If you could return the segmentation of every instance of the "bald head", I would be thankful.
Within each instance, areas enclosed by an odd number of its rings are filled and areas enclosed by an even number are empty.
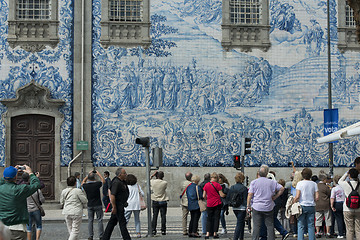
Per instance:
[[[191,179],[193,175],[189,170],[185,175],[186,180],[191,181]]]

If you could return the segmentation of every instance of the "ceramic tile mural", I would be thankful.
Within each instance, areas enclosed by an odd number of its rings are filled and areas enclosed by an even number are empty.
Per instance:
[[[65,100],[65,105],[59,111],[64,114],[65,120],[62,125],[61,130],[61,162],[64,166],[71,160],[72,154],[72,84],[73,66],[72,55],[73,17],[72,0],[63,0],[59,1],[60,22],[59,31],[60,41],[55,49],[48,48],[38,53],[33,54],[20,49],[19,47],[12,49],[7,42],[7,34],[8,30],[7,26],[8,8],[8,2],[13,0],[0,0],[0,95],[0,99],[15,98],[15,93],[18,88],[27,84],[33,79],[40,84],[50,89],[51,93],[51,98]],[[0,123],[0,166],[4,166],[5,140],[5,129],[2,120]],[[3,114],[7,109],[0,103],[0,114]]]
[[[317,145],[315,139],[323,135],[323,109],[327,107],[327,67],[326,0],[270,0],[271,48],[265,53],[258,50],[248,53],[237,51],[224,52],[221,45],[222,0],[151,0],[151,28],[152,46],[145,50],[140,48],[126,49],[111,46],[105,50],[99,42],[100,33],[101,7],[100,0],[93,0],[93,7],[93,118],[93,159],[97,166],[144,166],[144,156],[142,147],[134,145],[135,137],[152,136],[151,145],[163,148],[164,166],[232,166],[232,155],[239,154],[241,136],[252,137],[252,154],[246,156],[246,166],[257,166],[264,163],[274,166],[285,166],[292,160],[299,166],[328,166],[328,145]],[[359,53],[341,54],[337,48],[337,5],[335,0],[330,0],[333,97],[334,108],[339,108],[340,128],[357,121],[356,113],[359,108]],[[349,166],[360,151],[358,137],[334,144],[335,166]]]

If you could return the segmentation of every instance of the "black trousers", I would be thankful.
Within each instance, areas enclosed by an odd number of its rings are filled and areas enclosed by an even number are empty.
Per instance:
[[[207,219],[207,223],[206,228],[207,232],[209,232],[209,236],[211,236],[215,235],[213,234],[218,232],[219,226],[220,214],[222,206],[221,204],[218,205],[214,207],[207,207],[207,211],[206,209],[208,215]]]
[[[111,214],[110,220],[109,221],[107,225],[103,236],[103,240],[110,240],[114,227],[119,223],[119,225],[122,237],[125,240],[131,240],[131,238],[127,229],[125,215],[124,206],[121,204],[117,203],[117,213],[115,214]]]
[[[201,214],[200,209],[198,209],[190,211],[191,217],[189,225],[189,234],[192,233],[197,233],[198,231],[198,224]]]
[[[152,225],[152,230],[156,235],[157,220],[159,212],[160,212],[161,218],[161,230],[162,232],[166,232],[166,220],[167,206],[167,202],[165,201],[152,201],[153,214]]]

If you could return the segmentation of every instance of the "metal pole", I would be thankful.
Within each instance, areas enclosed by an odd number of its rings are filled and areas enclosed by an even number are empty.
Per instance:
[[[147,236],[154,236],[152,235],[151,218],[151,196],[150,177],[150,173],[151,169],[150,164],[149,147],[145,147],[146,166],[147,187],[147,210],[148,228],[148,232]]]
[[[242,156],[241,157],[241,171],[244,175],[244,167],[245,169],[244,162],[244,158],[246,157]]]
[[[328,109],[332,109],[332,89],[331,76],[331,47],[330,24],[330,0],[327,0],[327,37],[328,63]],[[332,176],[333,174],[333,143],[329,143],[329,172]]]

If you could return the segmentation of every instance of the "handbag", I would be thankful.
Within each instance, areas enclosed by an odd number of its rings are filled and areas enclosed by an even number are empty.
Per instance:
[[[140,209],[140,210],[144,210],[148,207],[147,206],[145,202],[144,198],[141,194],[139,185],[138,184],[139,195]]]
[[[202,212],[206,211],[207,205],[206,201],[203,200],[199,198],[198,190],[198,186],[196,186],[196,190],[197,194],[198,204],[200,208],[201,213]]]
[[[40,213],[42,217],[45,216],[45,212],[41,205],[38,204],[33,197],[32,195],[31,197],[32,199],[40,211]]]

